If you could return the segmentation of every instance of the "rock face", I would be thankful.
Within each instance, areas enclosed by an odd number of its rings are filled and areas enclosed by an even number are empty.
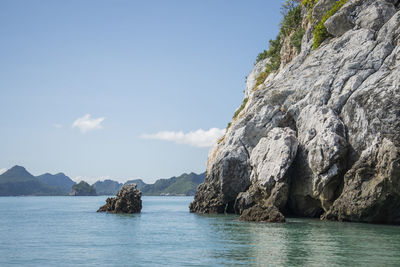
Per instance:
[[[269,132],[267,137],[261,138],[260,141],[253,150],[250,159],[250,164],[252,168],[250,179],[252,184],[248,190],[238,194],[235,203],[235,211],[242,215],[241,219],[256,217],[250,220],[263,221],[284,221],[284,216],[280,213],[279,209],[284,209],[287,201],[289,189],[289,179],[288,170],[296,156],[298,143],[296,137],[295,132],[289,128],[274,128]],[[279,216],[266,216],[266,212],[261,212],[262,208],[266,209],[268,213],[273,211],[274,214],[279,214]],[[245,211],[250,209],[250,213]],[[258,208],[253,209],[253,206]]]
[[[199,186],[190,210],[199,213],[241,213],[241,219],[261,221],[283,221],[284,215],[292,214],[334,220],[400,224],[400,20],[399,1],[385,0],[349,0],[340,10],[324,23],[332,37],[323,42],[319,48],[313,50],[312,23],[302,23],[308,27],[302,41],[302,50],[289,64],[282,64],[278,71],[269,75],[264,83],[253,90],[255,76],[262,71],[263,63],[258,63],[249,76],[245,93],[249,101],[228,129],[225,138],[209,152],[206,181]],[[320,0],[311,14],[318,21],[335,1]]]
[[[142,208],[142,204],[141,197],[142,193],[138,190],[136,184],[128,184],[123,186],[117,194],[115,198],[107,198],[105,205],[99,208],[97,212],[123,213],[140,213]]]

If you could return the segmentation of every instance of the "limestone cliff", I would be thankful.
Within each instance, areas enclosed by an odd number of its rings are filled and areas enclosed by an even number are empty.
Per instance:
[[[293,214],[303,216],[338,220],[400,224],[400,21],[399,0],[351,0],[347,1],[319,0],[314,3],[310,11],[303,3],[302,10],[302,26],[305,32],[301,42],[301,52],[296,52],[283,39],[280,53],[282,58],[279,70],[271,72],[261,84],[257,78],[264,70],[267,59],[258,62],[248,77],[245,93],[247,100],[227,130],[225,137],[210,151],[205,182],[199,186],[194,201],[190,206],[191,212],[206,213],[229,213],[246,214],[246,219],[253,220],[248,214],[262,214],[262,218],[276,218],[281,222],[284,215]],[[327,31],[327,38],[320,44],[315,45],[315,29],[321,20]],[[326,14],[339,2],[346,3],[327,18]]]

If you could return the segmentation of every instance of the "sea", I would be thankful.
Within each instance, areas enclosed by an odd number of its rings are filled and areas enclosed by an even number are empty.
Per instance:
[[[188,207],[194,197],[142,197],[143,208],[141,213],[132,215],[99,213],[95,211],[105,203],[106,196],[94,197],[0,197],[0,266],[238,266],[400,266],[400,226],[351,223],[327,222],[316,219],[288,218],[286,223],[255,223],[238,221],[236,215],[201,215],[190,213]]]

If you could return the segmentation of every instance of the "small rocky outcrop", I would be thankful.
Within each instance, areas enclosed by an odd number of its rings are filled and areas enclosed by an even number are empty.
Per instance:
[[[96,191],[93,186],[90,185],[84,181],[82,181],[77,184],[73,185],[69,194],[71,196],[95,196],[97,195]]]
[[[302,17],[305,33],[302,38],[301,51],[295,56],[287,44],[282,46],[280,68],[276,71],[269,73],[264,82],[256,86],[258,75],[264,71],[268,58],[257,63],[247,78],[246,100],[227,130],[225,137],[209,152],[205,182],[198,187],[194,200],[190,206],[190,211],[200,213],[237,213],[242,220],[261,221],[281,221],[280,217],[291,214],[332,220],[400,224],[400,13],[398,0],[349,0],[334,14],[324,22],[328,36],[319,46],[314,47],[314,27],[337,2],[336,0],[319,0],[311,10],[302,9]]]
[[[140,213],[142,208],[142,204],[141,197],[142,193],[137,188],[137,184],[127,184],[122,187],[118,192],[115,198],[107,198],[106,204],[99,208],[97,212],[123,213]]]
[[[285,218],[279,210],[274,206],[262,207],[261,205],[257,204],[256,205],[244,211],[239,218],[239,220],[245,221],[264,222],[285,222]]]

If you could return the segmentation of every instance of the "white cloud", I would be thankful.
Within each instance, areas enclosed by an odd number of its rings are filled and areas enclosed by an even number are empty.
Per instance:
[[[72,125],[72,128],[79,128],[82,133],[87,133],[85,132],[98,129],[102,129],[103,128],[101,124],[104,120],[105,119],[104,117],[96,118],[91,118],[91,114],[87,114],[82,117],[75,120]]]
[[[225,134],[225,129],[212,128],[206,131],[202,129],[185,133],[181,131],[173,132],[175,131],[163,131],[153,134],[144,134],[139,137],[146,139],[154,139],[159,140],[172,141],[179,144],[186,144],[197,147],[211,147],[219,138]]]
[[[0,168],[0,175],[6,172],[8,170],[5,168]]]
[[[63,128],[63,125],[61,124],[53,124],[54,127],[58,129]]]

